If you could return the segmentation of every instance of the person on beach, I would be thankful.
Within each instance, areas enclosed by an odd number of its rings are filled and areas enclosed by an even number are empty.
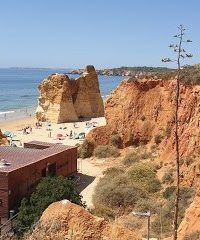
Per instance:
[[[4,120],[6,120],[6,112],[4,115]]]
[[[70,134],[70,139],[74,138],[73,137],[73,133],[71,129]]]

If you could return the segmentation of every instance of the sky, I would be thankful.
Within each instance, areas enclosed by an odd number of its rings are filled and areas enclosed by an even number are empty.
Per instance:
[[[171,65],[167,65],[161,62],[162,57],[174,57],[173,53],[167,46],[177,40],[172,36],[177,33],[177,26],[183,24],[186,29],[186,37],[194,41],[186,45],[185,49],[195,57],[185,64],[192,64],[200,62],[200,30],[199,32],[200,16],[199,12],[200,6],[200,1],[196,0],[84,0],[8,0],[4,1],[0,1],[0,27],[1,31],[0,44],[0,67],[44,67],[67,68],[83,68],[88,64],[92,64],[97,68],[108,68],[124,66],[163,66],[174,67]]]

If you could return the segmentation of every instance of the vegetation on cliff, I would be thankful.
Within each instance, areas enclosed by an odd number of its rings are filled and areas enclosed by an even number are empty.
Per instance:
[[[49,177],[43,178],[36,188],[35,192],[31,196],[29,200],[25,198],[22,200],[17,219],[17,232],[21,233],[30,229],[30,228],[39,218],[44,210],[52,203],[63,199],[67,199],[74,203],[82,206],[84,205],[81,200],[81,196],[78,193],[73,182],[61,176],[57,177]]]

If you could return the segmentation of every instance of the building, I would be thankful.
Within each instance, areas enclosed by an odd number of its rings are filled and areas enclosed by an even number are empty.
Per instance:
[[[20,203],[23,197],[28,197],[32,193],[42,177],[55,175],[68,176],[77,171],[77,148],[75,147],[56,144],[45,143],[43,142],[33,141],[24,144],[24,148],[20,148],[7,146],[0,146],[0,214],[1,222],[3,222],[9,218],[10,212],[11,210],[15,210]]]

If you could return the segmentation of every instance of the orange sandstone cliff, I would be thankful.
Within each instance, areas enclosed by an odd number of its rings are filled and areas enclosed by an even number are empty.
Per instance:
[[[49,120],[53,122],[59,123],[73,121],[77,121],[79,118],[84,117],[82,118],[100,117],[104,116],[104,108],[103,101],[100,94],[99,84],[97,75],[94,67],[90,65],[86,67],[85,72],[78,78],[74,80],[69,79],[68,75],[62,74],[55,74],[51,75],[40,84],[38,88],[40,92],[40,96],[38,99],[38,106],[36,112],[36,116],[39,121],[45,121]]]
[[[190,239],[189,236],[187,239],[187,236],[194,235],[196,234],[197,236],[191,239],[200,239],[200,186],[199,184],[196,195],[193,201],[190,206],[186,211],[185,216],[179,227],[178,234],[178,239],[181,240]]]
[[[0,131],[0,145],[7,145],[8,143],[8,141],[6,137],[5,137],[1,131],[1,128]]]
[[[134,232],[124,227],[114,224],[112,224],[102,218],[96,217],[91,214],[83,208],[75,204],[71,203],[67,200],[62,201],[53,203],[44,211],[31,236],[27,238],[28,240],[45,239],[51,240],[60,239],[67,239],[88,240],[92,240],[105,239],[109,240],[113,239],[120,240],[127,240],[131,239],[138,240],[143,239]]]
[[[120,84],[107,100],[105,104],[105,114],[107,125],[92,130],[86,137],[96,145],[104,145],[109,143],[109,139],[113,134],[117,134],[121,137],[122,141],[121,147],[126,147],[131,145],[146,144],[158,144],[160,158],[164,161],[174,161],[175,153],[174,128],[174,118],[175,100],[176,80],[174,79],[164,80],[153,77],[150,79],[142,79],[138,80],[132,79],[122,81]],[[180,149],[180,154],[181,158],[189,156],[195,152],[198,152],[198,148],[200,143],[200,86],[187,86],[181,85],[180,92],[179,125]]]

